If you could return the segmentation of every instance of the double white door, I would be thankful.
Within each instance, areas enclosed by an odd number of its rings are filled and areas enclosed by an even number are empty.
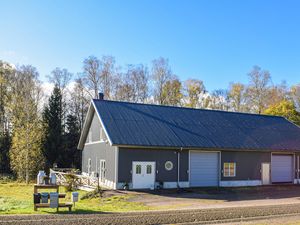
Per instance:
[[[152,189],[154,188],[155,180],[155,162],[148,162],[134,161],[132,164],[132,177],[133,189]]]

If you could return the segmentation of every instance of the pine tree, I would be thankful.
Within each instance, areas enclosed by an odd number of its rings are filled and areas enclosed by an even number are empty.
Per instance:
[[[11,144],[11,138],[8,132],[7,132],[2,133],[1,131],[0,136],[0,174],[3,173],[9,173],[10,171],[10,164],[9,155],[9,151]]]
[[[62,99],[62,95],[60,90],[58,86],[55,86],[52,94],[49,99],[48,105],[44,109],[43,116],[43,120],[45,128],[44,152],[46,160],[46,168],[50,168],[56,162],[60,167],[64,167],[63,156],[63,135],[64,129],[63,120],[62,116],[63,116],[62,104],[61,103]]]
[[[81,154],[80,150],[77,149],[77,145],[79,141],[80,135],[80,125],[78,120],[76,116],[70,114],[67,116],[66,129],[67,131],[64,137],[65,137],[64,156],[64,162],[66,166],[66,167],[79,168],[81,167]]]

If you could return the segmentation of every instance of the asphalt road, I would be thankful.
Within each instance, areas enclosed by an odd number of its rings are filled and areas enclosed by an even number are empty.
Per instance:
[[[209,224],[213,223],[216,224],[230,222],[235,222],[253,220],[266,218],[290,216],[300,214],[300,204],[287,204],[285,205],[249,207],[240,207],[216,209],[188,210],[153,211],[126,213],[114,213],[92,214],[62,214],[40,215],[22,215],[0,216],[0,225],[16,224],[17,225],[46,225],[44,224],[54,225],[58,224],[63,225],[95,225],[124,224],[128,225],[137,224]]]

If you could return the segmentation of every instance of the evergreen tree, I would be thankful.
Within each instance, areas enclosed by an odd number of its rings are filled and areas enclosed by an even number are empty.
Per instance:
[[[79,168],[81,168],[81,154],[80,150],[77,149],[77,145],[79,141],[80,135],[80,125],[78,120],[76,116],[70,114],[67,116],[66,129],[67,131],[65,135],[64,158],[64,162],[66,167]]]
[[[10,164],[9,155],[9,151],[11,144],[11,138],[8,132],[4,132],[6,133],[0,133],[0,174],[3,173],[9,173],[10,171]]]
[[[62,95],[60,90],[58,86],[56,85],[49,99],[48,105],[44,107],[43,118],[45,129],[44,153],[46,160],[46,167],[47,169],[52,167],[54,163],[57,163],[59,167],[64,167],[63,156],[63,137],[64,133],[63,117],[62,119],[63,114],[62,105],[61,103],[62,99]]]

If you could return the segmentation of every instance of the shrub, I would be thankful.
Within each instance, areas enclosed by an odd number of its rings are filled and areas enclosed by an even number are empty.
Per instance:
[[[67,184],[65,186],[65,190],[66,192],[70,192],[76,190],[77,190],[77,182],[79,178],[74,174],[72,173],[68,174],[66,174],[66,180]]]
[[[96,188],[96,189],[90,192],[88,192],[81,197],[81,200],[88,199],[97,198],[101,198],[103,194],[103,190],[99,187]]]

